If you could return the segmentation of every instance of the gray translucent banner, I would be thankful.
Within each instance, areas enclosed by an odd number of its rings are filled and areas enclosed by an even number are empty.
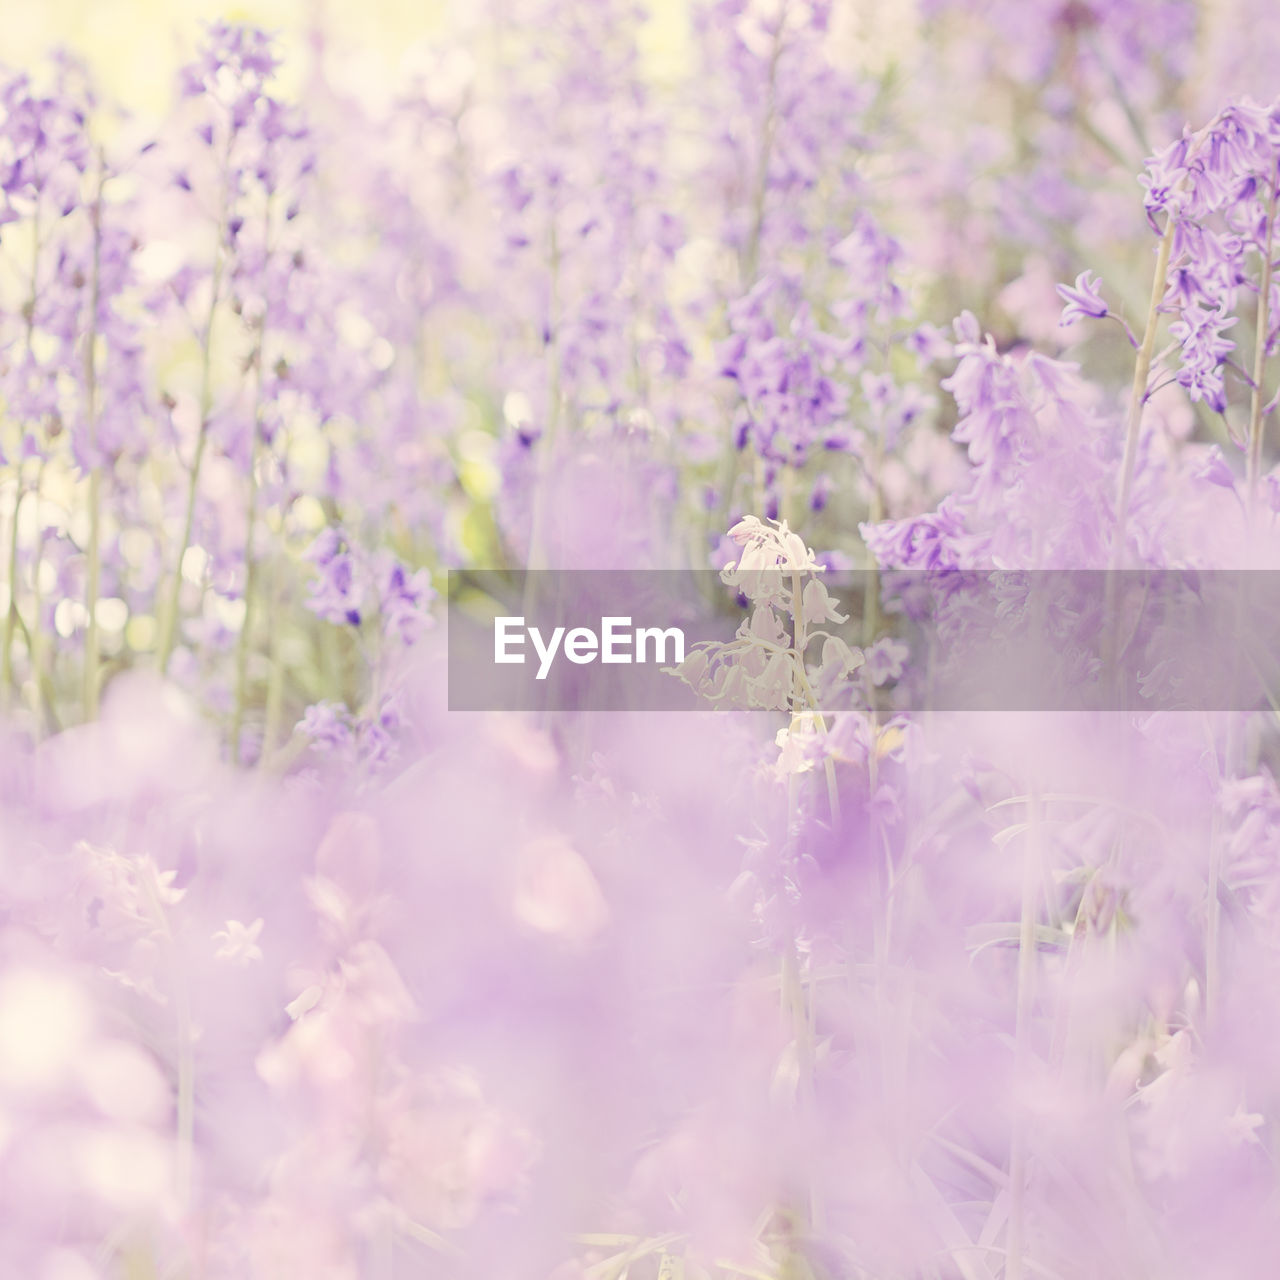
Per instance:
[[[1280,684],[1280,571],[956,571],[811,573],[770,570],[750,575],[750,600],[709,571],[450,571],[448,612],[450,710],[704,710],[749,708],[834,711],[873,704],[882,711],[961,710],[1249,710],[1275,704]]]

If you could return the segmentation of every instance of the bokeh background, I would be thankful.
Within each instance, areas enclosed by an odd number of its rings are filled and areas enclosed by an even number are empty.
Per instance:
[[[937,673],[891,636],[894,571],[1275,567],[1280,478],[1271,428],[1280,307],[1270,256],[1280,200],[1280,12],[1270,0],[591,0],[223,5],[3,2],[0,159],[0,1276],[37,1280],[493,1280],[1006,1280],[1257,1279],[1279,1255],[1280,741],[1273,719],[1129,711],[1092,718],[888,715],[898,682]],[[751,629],[685,676],[734,715],[459,715],[446,708],[443,594],[480,621],[519,603],[469,570],[688,567],[722,570],[726,617],[751,598]],[[825,613],[822,572],[870,566],[858,645],[804,645]],[[1047,619],[1066,668],[1100,635],[1097,602]],[[1000,623],[1025,628],[1016,574],[1001,578]],[[948,618],[981,653],[990,609]],[[1175,646],[1151,676],[1178,690]],[[811,680],[840,710],[816,715]]]

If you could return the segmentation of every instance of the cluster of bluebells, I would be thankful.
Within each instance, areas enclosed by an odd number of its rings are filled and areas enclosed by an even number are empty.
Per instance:
[[[838,56],[834,5],[825,0],[802,4],[757,5],[735,0],[715,0],[694,9],[691,15],[701,77],[709,83],[692,108],[699,132],[711,145],[709,182],[723,197],[713,213],[722,221],[717,230],[738,261],[740,285],[751,286],[757,278],[803,259],[813,242],[828,243],[831,230],[851,221],[868,192],[858,161],[869,145],[864,121],[874,92],[872,83]]]
[[[731,380],[739,402],[735,417],[734,446],[762,464],[750,498],[776,519],[797,475],[809,478],[809,510],[821,512],[838,477],[847,483],[847,472],[833,462],[833,455],[854,459],[860,494],[878,508],[882,500],[883,463],[898,450],[909,427],[929,419],[934,399],[910,373],[940,348],[933,331],[904,326],[909,304],[901,282],[905,256],[901,245],[863,212],[850,232],[831,247],[828,263],[833,288],[808,288],[802,275],[766,275],[726,310],[730,334],[718,349],[722,376]],[[831,329],[821,327],[815,316],[815,305],[831,316]]]
[[[1266,329],[1262,337],[1264,357],[1273,353],[1279,328],[1271,262],[1275,255],[1276,198],[1280,175],[1280,106],[1264,107],[1248,101],[1227,107],[1194,134],[1190,128],[1147,162],[1145,207],[1152,226],[1173,237],[1163,306],[1177,316],[1169,330],[1181,357],[1177,377],[1193,400],[1202,400],[1217,413],[1225,412],[1228,402],[1227,375],[1237,343],[1230,331],[1238,322],[1241,293],[1257,295],[1256,323]],[[1234,364],[1240,382],[1251,385],[1253,373]]]
[[[880,565],[897,569],[972,568],[989,565],[1013,568],[1100,568],[1106,566],[1113,504],[1110,481],[1116,454],[1115,426],[1102,414],[1095,389],[1081,378],[1077,367],[1033,351],[1001,353],[990,335],[982,335],[977,319],[967,312],[955,322],[955,369],[941,384],[953,397],[957,411],[951,438],[965,448],[968,464],[964,478],[931,512],[863,528],[864,539]],[[1052,530],[1042,529],[1033,517],[1046,502],[1060,515]]]
[[[63,64],[54,92],[48,96],[37,95],[26,76],[11,76],[3,87],[4,132],[3,225],[8,239],[22,226],[29,227],[34,243],[20,306],[13,311],[7,341],[5,400],[15,429],[5,444],[5,455],[15,459],[35,456],[43,443],[61,433],[64,423],[58,390],[59,374],[76,366],[65,358],[65,347],[74,343],[81,316],[63,309],[69,294],[64,280],[60,289],[43,288],[47,277],[64,273],[51,270],[51,262],[68,253],[67,237],[59,234],[68,219],[79,211],[84,193],[84,176],[92,161],[86,123],[91,106],[73,65]],[[60,341],[60,359],[40,358],[33,337],[51,324]]]
[[[432,621],[428,610],[435,593],[426,570],[410,570],[385,548],[367,554],[340,529],[328,528],[316,540],[305,555],[318,571],[307,603],[312,612],[328,622],[359,628],[367,617],[376,619],[381,635],[408,647]]]
[[[300,732],[321,752],[337,752],[341,758],[373,767],[385,765],[395,753],[401,722],[396,688],[403,677],[406,656],[434,623],[430,608],[436,594],[426,569],[410,569],[386,547],[368,551],[341,529],[330,527],[323,531],[305,554],[315,570],[306,605],[316,617],[357,637],[372,684],[362,710],[353,713],[342,703],[321,700],[308,708],[299,725]]]
[[[282,88],[285,43],[249,25],[213,22],[178,75],[172,114],[158,131],[109,130],[84,68],[68,57],[0,78],[0,1191],[0,1273],[50,1280],[144,1276],[632,1280],[1027,1280],[1027,1276],[1257,1277],[1277,1256],[1280,741],[1271,720],[1163,707],[1244,665],[1232,630],[1243,601],[1198,571],[1275,568],[1280,470],[1268,470],[1280,304],[1275,272],[1280,110],[1240,99],[1220,70],[1245,63],[1195,0],[922,2],[914,26],[818,0],[694,0],[675,20],[667,5],[485,0],[443,16],[414,73],[378,102],[345,89],[319,26],[310,79],[296,100]],[[730,641],[693,647],[677,670],[700,714],[449,713],[440,607],[445,567],[641,569],[712,565],[744,618]],[[1033,628],[1067,691],[1096,683],[1098,645],[1118,644],[1139,674],[1129,707],[1062,716],[936,705],[957,679],[1013,683],[992,655]],[[1221,671],[1179,668],[1178,608],[1219,600]],[[1122,564],[1144,571],[1112,594],[1086,573]],[[944,652],[904,640],[927,604]],[[830,571],[863,569],[855,613]],[[1141,628],[1159,569],[1172,603]],[[1239,0],[1242,29],[1268,21],[1260,0]],[[1224,445],[1246,443],[1243,485]],[[1040,582],[1067,585],[1037,613]]]
[[[813,451],[832,446],[846,428],[849,393],[832,375],[842,362],[842,343],[817,329],[807,306],[797,310],[785,335],[776,333],[769,314],[770,295],[776,292],[776,282],[767,278],[729,309],[729,322],[733,335],[722,354],[724,375],[734,381],[743,399],[735,442],[740,450],[750,444],[754,453],[775,467],[804,468]]]

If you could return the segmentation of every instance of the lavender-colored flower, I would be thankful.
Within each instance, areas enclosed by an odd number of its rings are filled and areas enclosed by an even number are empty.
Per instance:
[[[69,60],[0,84],[0,1195],[0,1274],[20,1276],[459,1274],[541,1280],[613,1273],[843,1275],[1267,1275],[1280,1246],[1273,1204],[1280,846],[1274,719],[1139,709],[1257,664],[1231,634],[1212,670],[1185,670],[1183,612],[1214,596],[1214,567],[1272,564],[1280,483],[1267,455],[1280,309],[1273,271],[1278,109],[1239,101],[1178,136],[1204,94],[1221,95],[1237,28],[1266,50],[1261,0],[1206,28],[1192,0],[924,0],[913,38],[848,41],[837,5],[695,0],[670,42],[631,1],[482,0],[444,15],[413,76],[359,102],[320,22],[308,75],[281,77],[290,41],[226,21],[207,27],[155,144],[130,152]],[[746,614],[730,642],[691,648],[680,672],[721,714],[463,715],[447,711],[442,566],[701,566],[708,548]],[[1100,645],[1110,634],[1139,665],[1133,705],[1100,714],[893,714],[909,695],[931,705],[966,675],[1008,692],[1032,638],[1036,679],[1099,689]],[[1138,358],[1100,333],[1083,348],[1089,372],[1056,357],[1054,281],[1103,262],[1113,284],[1168,258]],[[1066,319],[1116,318],[1088,269],[1059,289]],[[829,584],[833,569],[869,567],[857,621]],[[1249,423],[1242,480],[1216,441]],[[459,607],[504,612],[463,574]],[[939,625],[934,647],[901,638],[926,615]],[[1146,231],[1130,177],[1152,150],[1145,177]],[[1159,575],[1076,575],[1122,562]],[[1045,570],[1068,585],[1037,610]]]
[[[346,708],[330,702],[319,702],[308,707],[298,727],[309,740],[327,750],[346,749],[352,743],[352,733]]]
[[[1228,313],[1225,299],[1211,310],[1194,303],[1182,309],[1179,319],[1170,326],[1171,335],[1178,340],[1182,350],[1183,363],[1178,373],[1178,381],[1186,388],[1193,401],[1204,400],[1214,411],[1221,412],[1227,407],[1223,364],[1236,345],[1223,333],[1237,322],[1237,317]]]
[[[365,585],[346,537],[340,530],[330,528],[321,533],[307,553],[307,558],[316,566],[318,577],[313,584],[308,605],[318,616],[328,621],[357,627],[361,624],[365,593]]]
[[[1094,278],[1094,272],[1086,270],[1077,276],[1074,286],[1057,284],[1057,291],[1067,304],[1063,309],[1061,323],[1065,325],[1084,318],[1105,318],[1109,313],[1109,309],[1100,292],[1101,281]]]

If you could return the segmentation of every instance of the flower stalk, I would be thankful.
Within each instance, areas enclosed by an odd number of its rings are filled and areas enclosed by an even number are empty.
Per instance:
[[[17,599],[19,545],[19,521],[20,509],[24,494],[21,459],[15,466],[15,486],[14,499],[10,522],[7,556],[7,571],[8,603],[4,616],[3,638],[0,642],[0,699],[6,712],[13,704],[13,668],[12,655],[14,634],[20,622]]]
[[[9,597],[0,649],[0,697],[4,711],[10,710],[14,694],[12,652],[15,632],[22,623],[18,607],[19,513],[25,493],[24,458],[20,452],[15,464],[15,489],[7,563]],[[28,360],[32,357],[36,306],[38,297],[41,236],[38,196],[32,222],[32,246],[30,266],[30,292],[25,308],[25,349]],[[33,652],[32,633],[24,627],[29,655]],[[33,576],[38,580],[38,560],[33,569]]]
[[[1250,407],[1246,479],[1250,520],[1254,519],[1260,482],[1264,418],[1263,384],[1270,329],[1270,296],[1273,277],[1273,260],[1274,237],[1277,208],[1277,190],[1273,188],[1267,211],[1267,220],[1258,303]]]
[[[101,574],[101,466],[97,454],[97,375],[96,362],[97,324],[100,293],[103,188],[105,181],[105,158],[100,150],[97,184],[91,214],[93,240],[89,308],[84,355],[84,386],[86,430],[89,466],[88,491],[88,541],[86,553],[85,607],[86,611],[83,677],[83,712],[86,721],[96,718],[100,694],[99,683],[100,646],[98,616]]]
[[[184,506],[183,524],[167,598],[160,610],[157,652],[157,668],[162,676],[166,674],[176,640],[180,613],[184,563],[191,541],[202,465],[207,446],[209,421],[212,405],[212,372],[213,336],[225,263],[224,241],[227,234],[228,218],[230,155],[233,138],[229,135],[224,163],[224,182],[222,206],[216,228],[214,258],[211,276],[209,302],[201,334],[201,357],[198,400],[198,428],[195,449],[189,471]]]
[[[230,757],[234,765],[240,763],[242,730],[247,701],[248,663],[252,641],[253,609],[257,585],[257,567],[255,555],[255,539],[260,487],[258,477],[261,446],[261,426],[265,369],[265,348],[270,308],[267,293],[269,282],[264,279],[264,303],[253,357],[255,368],[254,406],[251,418],[244,560],[244,611],[236,647],[234,700],[230,731]],[[264,218],[264,253],[269,261],[270,247],[271,199],[267,200]]]
[[[1173,241],[1176,232],[1177,220],[1171,210],[1166,216],[1166,225],[1160,241],[1143,337],[1136,358],[1131,390],[1118,496],[1116,506],[1115,531],[1110,568],[1122,568],[1125,558],[1126,528],[1132,495],[1132,485],[1140,436],[1141,419],[1146,402],[1150,372],[1159,322],[1160,306],[1164,296]]]

